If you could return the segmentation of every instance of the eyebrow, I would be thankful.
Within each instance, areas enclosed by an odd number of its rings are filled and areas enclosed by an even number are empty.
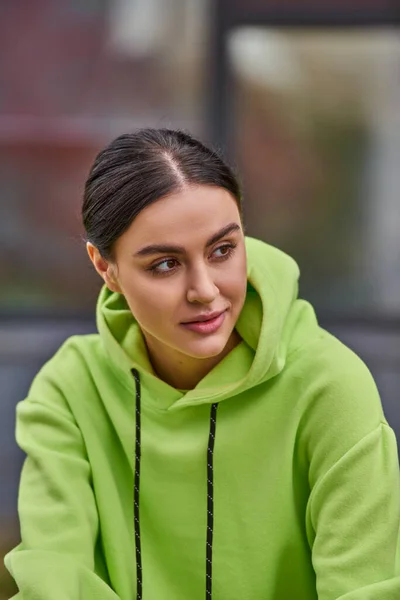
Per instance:
[[[141,257],[157,254],[169,253],[174,254],[184,254],[185,250],[183,246],[179,246],[160,244],[155,244],[153,245],[145,246],[134,254],[134,256]],[[221,239],[229,234],[240,230],[240,226],[236,223],[230,223],[214,234],[206,243],[206,247],[210,247]]]

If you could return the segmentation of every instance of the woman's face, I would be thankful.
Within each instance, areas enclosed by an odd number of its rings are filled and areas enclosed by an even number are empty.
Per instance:
[[[174,351],[195,358],[208,358],[218,356],[224,349],[232,334],[245,300],[247,281],[245,243],[238,207],[232,196],[223,188],[206,186],[188,188],[158,201],[143,210],[135,219],[128,230],[117,240],[115,247],[115,285],[108,286],[122,293],[141,328],[149,347],[158,353]]]

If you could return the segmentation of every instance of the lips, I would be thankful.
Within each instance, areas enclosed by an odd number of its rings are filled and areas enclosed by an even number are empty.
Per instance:
[[[221,327],[225,320],[227,310],[220,312],[211,313],[208,315],[200,315],[196,318],[199,320],[183,323],[181,324],[184,328],[189,330],[198,334],[206,335],[215,333]]]
[[[200,323],[210,321],[217,318],[218,317],[223,314],[226,310],[225,308],[225,310],[212,312],[205,315],[199,315],[196,317],[188,321],[183,322],[182,324],[185,325],[196,323]]]

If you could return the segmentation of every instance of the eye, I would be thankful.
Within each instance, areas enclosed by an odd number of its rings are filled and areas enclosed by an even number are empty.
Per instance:
[[[214,258],[221,260],[223,260],[229,258],[234,250],[236,246],[230,243],[229,244],[225,244],[215,249],[212,254]]]
[[[151,266],[149,270],[155,275],[159,274],[161,275],[168,274],[173,271],[174,271],[178,264],[178,260],[170,258],[162,261],[152,266]]]

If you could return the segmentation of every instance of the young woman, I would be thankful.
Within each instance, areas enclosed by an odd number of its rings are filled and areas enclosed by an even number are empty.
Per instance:
[[[374,381],[362,361],[330,334],[319,327],[312,306],[298,297],[298,268],[291,258],[262,242],[244,237],[239,186],[231,171],[217,154],[181,131],[145,129],[116,139],[98,155],[86,183],[83,211],[89,257],[105,283],[97,307],[98,334],[70,338],[37,376],[26,399],[17,408],[17,440],[27,456],[22,474],[19,503],[22,542],[5,560],[19,587],[21,600],[315,600],[400,600],[400,500],[396,439],[385,419]]]

